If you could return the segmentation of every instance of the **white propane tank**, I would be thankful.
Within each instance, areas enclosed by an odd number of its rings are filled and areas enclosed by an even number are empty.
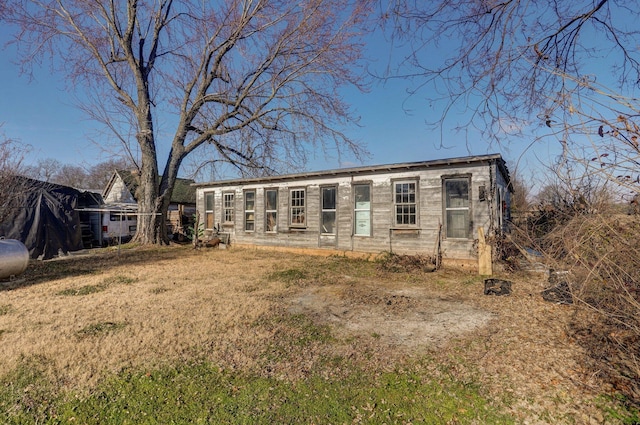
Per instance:
[[[29,253],[25,245],[20,241],[13,239],[0,239],[0,279],[8,278],[22,274],[27,268],[29,260]]]

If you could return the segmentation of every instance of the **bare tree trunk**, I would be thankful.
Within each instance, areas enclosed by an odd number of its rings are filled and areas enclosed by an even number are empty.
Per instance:
[[[138,197],[139,218],[137,232],[135,239],[136,241],[144,244],[153,243],[156,241],[157,214],[156,201],[158,189],[156,175],[157,177],[157,167],[147,164],[145,167],[145,162],[143,158],[143,163],[141,171]]]
[[[166,220],[168,216],[168,212],[172,197],[180,166],[185,154],[182,140],[173,143],[173,147],[171,151],[160,180],[157,206],[156,206],[159,222],[156,227],[156,243],[169,243],[169,239],[167,231]]]
[[[139,216],[137,230],[134,240],[139,243],[146,244],[156,243],[160,242],[158,228],[164,221],[158,214],[160,211],[157,201],[158,195],[158,174],[157,155],[154,137],[152,118],[150,112],[150,105],[146,91],[144,89],[139,91],[143,98],[142,103],[146,103],[146,107],[144,112],[138,113],[138,121],[141,129],[137,136],[141,151],[142,158],[137,197]]]

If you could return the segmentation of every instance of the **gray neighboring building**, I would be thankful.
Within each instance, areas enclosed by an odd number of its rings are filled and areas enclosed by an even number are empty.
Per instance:
[[[508,171],[501,154],[486,155],[352,168],[255,178],[237,179],[196,184],[197,208],[207,229],[215,229],[230,235],[231,244],[329,250],[339,253],[379,253],[387,250],[396,253],[434,255],[439,251],[444,261],[476,262],[478,230],[481,226],[488,237],[504,230],[509,219],[511,188]]]

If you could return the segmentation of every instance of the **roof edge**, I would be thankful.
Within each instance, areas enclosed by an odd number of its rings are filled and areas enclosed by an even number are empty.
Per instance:
[[[347,168],[278,175],[261,177],[232,179],[192,184],[195,187],[206,187],[227,185],[234,184],[247,184],[285,181],[300,178],[327,177],[336,177],[345,176],[362,173],[376,173],[390,171],[395,171],[404,169],[408,170],[462,164],[467,164],[490,161],[498,161],[500,164],[501,171],[506,171],[506,166],[500,153],[471,156],[450,158],[424,161],[399,163]],[[505,177],[508,179],[508,170]]]

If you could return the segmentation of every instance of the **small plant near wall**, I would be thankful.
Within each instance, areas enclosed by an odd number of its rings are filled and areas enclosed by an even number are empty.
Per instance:
[[[201,223],[199,219],[199,214],[193,214],[191,222],[195,224],[186,227],[185,234],[186,239],[193,242],[194,240],[194,236],[196,236],[195,240],[200,239],[204,236],[205,226],[204,222]]]
[[[389,252],[384,252],[377,257],[376,260],[378,270],[382,271],[399,273],[402,272],[412,272],[416,271],[431,272],[436,271],[435,260],[429,256],[421,255],[402,255]]]

